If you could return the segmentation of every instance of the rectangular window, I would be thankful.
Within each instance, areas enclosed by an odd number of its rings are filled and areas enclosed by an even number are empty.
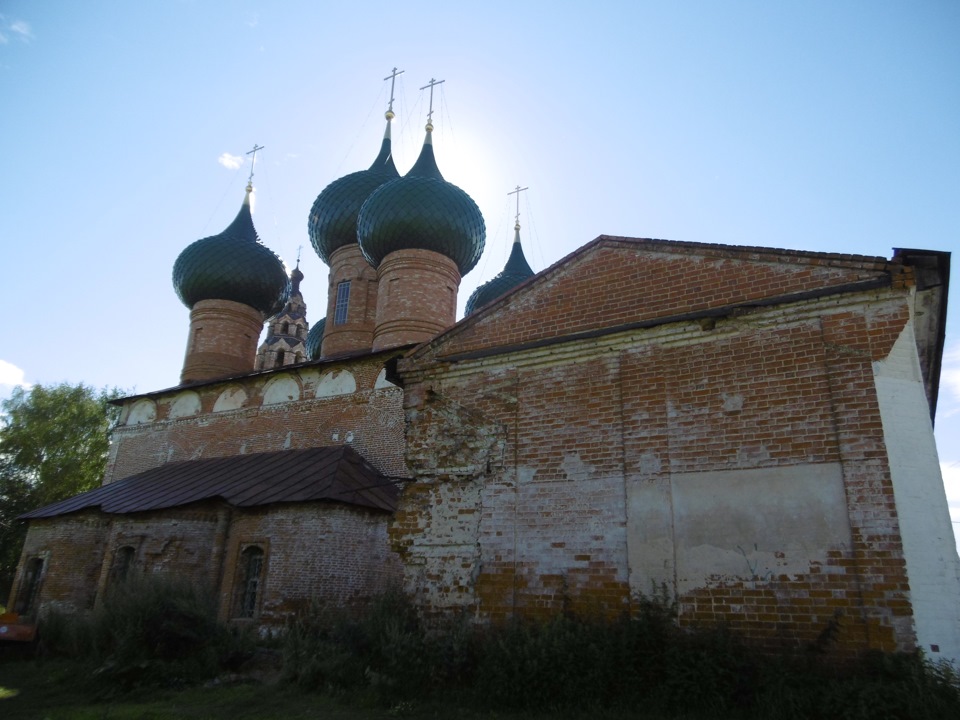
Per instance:
[[[261,547],[253,545],[245,548],[241,554],[238,565],[238,575],[236,585],[236,590],[234,616],[242,618],[252,618],[256,616],[260,598],[264,557],[264,552]]]
[[[24,570],[20,589],[15,607],[15,612],[27,617],[33,616],[36,610],[43,570],[44,560],[39,557],[34,557],[27,562]]]
[[[334,325],[341,325],[347,323],[347,314],[349,302],[350,286],[350,280],[338,283],[334,317]]]

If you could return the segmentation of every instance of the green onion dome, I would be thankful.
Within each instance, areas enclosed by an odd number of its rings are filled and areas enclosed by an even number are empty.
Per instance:
[[[444,180],[436,164],[431,139],[432,125],[428,124],[426,137],[419,159],[406,175],[382,185],[363,204],[357,222],[357,230],[361,249],[365,257],[376,267],[389,253],[403,249],[422,249],[437,252],[453,260],[458,266],[461,276],[469,272],[477,263],[484,248],[485,226],[479,208],[466,192]]]
[[[520,226],[518,222],[515,226],[515,236],[511,253],[503,270],[495,277],[477,288],[470,296],[465,307],[465,314],[470,315],[476,310],[486,305],[503,295],[534,275],[533,271],[526,260],[522,248],[519,234]]]
[[[321,347],[325,329],[326,319],[324,318],[315,324],[310,330],[305,341],[305,346],[307,357],[311,360],[318,360],[321,356]]]
[[[290,294],[290,283],[281,260],[276,254],[261,244],[252,220],[250,208],[250,195],[253,187],[248,184],[244,201],[236,218],[222,233],[194,242],[181,252],[173,267],[173,284],[180,299],[189,309],[202,300],[231,300],[257,309],[267,318],[274,316],[283,308]]]
[[[323,261],[329,264],[329,259],[333,252],[341,247],[357,242],[357,218],[364,201],[381,185],[399,177],[392,157],[390,131],[390,120],[393,114],[388,111],[388,122],[380,152],[369,169],[352,173],[333,181],[317,197],[311,209],[308,222],[308,231],[312,246]]]

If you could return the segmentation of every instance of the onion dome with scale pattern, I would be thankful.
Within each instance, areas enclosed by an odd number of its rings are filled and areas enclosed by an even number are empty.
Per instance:
[[[308,222],[308,231],[312,246],[323,261],[329,265],[329,259],[335,250],[357,242],[357,217],[364,202],[375,190],[388,181],[399,178],[392,156],[390,125],[395,113],[388,110],[386,114],[387,125],[379,154],[369,169],[352,173],[333,181],[318,195],[311,209]]]
[[[425,141],[418,160],[406,175],[382,185],[364,203],[356,224],[361,249],[367,260],[376,267],[389,253],[403,249],[420,249],[434,251],[456,262],[462,277],[478,263],[484,246],[485,228],[483,217],[476,203],[460,188],[444,180],[436,164],[431,137],[433,126],[428,122]]]
[[[273,317],[283,308],[289,297],[291,286],[282,262],[276,254],[261,244],[252,220],[250,205],[252,186],[248,183],[244,201],[234,221],[220,234],[197,240],[181,252],[173,267],[173,284],[180,299],[191,310],[197,302],[204,300],[229,300],[249,306],[261,312],[265,318]]]
[[[305,346],[307,357],[311,360],[318,360],[321,356],[321,346],[325,330],[326,318],[319,320],[309,331],[305,342]]]
[[[520,238],[520,225],[518,221],[515,225],[515,236],[511,253],[503,270],[496,276],[476,289],[469,298],[465,307],[465,313],[468,317],[475,311],[488,304],[534,275],[533,271],[526,260],[522,248]]]

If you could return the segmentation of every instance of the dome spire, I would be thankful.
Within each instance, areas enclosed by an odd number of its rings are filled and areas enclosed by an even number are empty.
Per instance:
[[[245,203],[249,205],[250,199],[250,195],[253,189],[252,183],[252,179],[254,175],[254,170],[256,157],[256,153],[260,150],[264,149],[264,146],[260,146],[255,143],[253,149],[245,154],[252,156],[251,162],[251,166],[246,189],[246,194]]]
[[[524,256],[520,238],[519,207],[519,193],[530,188],[518,186],[507,195],[517,195],[517,209],[515,217],[515,234],[510,255],[502,271],[492,279],[477,288],[467,301],[465,311],[467,316],[496,299],[509,292],[535,274]]]
[[[434,178],[441,181],[444,179],[436,163],[432,142],[432,133],[434,126],[432,122],[433,104],[433,92],[434,86],[441,84],[446,80],[437,81],[432,78],[428,84],[420,88],[420,91],[430,87],[428,119],[425,129],[426,133],[422,149],[414,166],[410,169],[405,177],[423,177]]]
[[[528,187],[521,188],[518,184],[515,189],[515,190],[508,192],[508,196],[514,194],[518,197],[516,198],[517,206],[515,220],[515,233],[514,244],[520,244],[520,238],[519,234],[520,226],[519,220],[520,212],[519,205],[520,193],[529,189]]]
[[[343,247],[355,245],[357,241],[357,217],[364,201],[382,184],[399,177],[392,155],[391,136],[391,122],[395,115],[392,109],[396,77],[404,72],[395,69],[384,80],[392,80],[390,101],[385,115],[386,126],[379,154],[368,169],[351,173],[331,182],[317,197],[311,209],[308,221],[308,231],[312,246],[322,260],[329,264],[334,252]]]
[[[433,77],[428,84],[420,88],[421,91],[429,87],[430,89],[430,95],[428,117],[427,123],[425,128],[427,133],[427,139],[425,142],[431,142],[430,137],[430,133],[432,133],[434,127],[432,123],[433,105],[433,95],[434,87],[445,82],[445,80],[436,81]]]
[[[393,109],[395,82],[397,76],[403,74],[404,70],[399,70],[395,67],[394,67],[391,74],[384,78],[384,80],[391,80],[391,91],[389,104],[385,116],[388,122],[388,131],[389,129],[389,123],[395,116]]]

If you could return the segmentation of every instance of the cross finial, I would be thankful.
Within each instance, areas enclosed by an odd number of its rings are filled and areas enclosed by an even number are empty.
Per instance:
[[[296,264],[297,268],[299,265],[300,260],[301,256],[301,252],[303,247],[301,244],[299,247],[298,245],[298,250]]]
[[[528,187],[521,188],[518,184],[515,190],[508,192],[508,195],[515,194],[517,197],[517,207],[515,219],[515,228],[519,230],[519,217],[520,213],[519,206],[520,192],[525,191],[529,189]]]
[[[426,89],[428,86],[430,89],[430,96],[427,127],[428,132],[433,130],[432,121],[432,116],[433,110],[432,106],[433,102],[433,94],[434,86],[441,84],[446,80],[435,81],[432,77],[430,81],[426,86],[421,87],[420,90]]]
[[[388,109],[385,115],[387,120],[392,120],[395,115],[392,109],[394,98],[395,80],[398,75],[403,73],[403,70],[399,70],[394,66],[391,75],[384,78],[384,80],[391,79],[391,94]]]
[[[250,172],[248,180],[248,186],[252,187],[252,179],[254,174],[254,170],[256,154],[259,150],[265,149],[263,146],[258,146],[256,142],[252,150],[247,152],[246,155],[252,155],[251,166]]]

